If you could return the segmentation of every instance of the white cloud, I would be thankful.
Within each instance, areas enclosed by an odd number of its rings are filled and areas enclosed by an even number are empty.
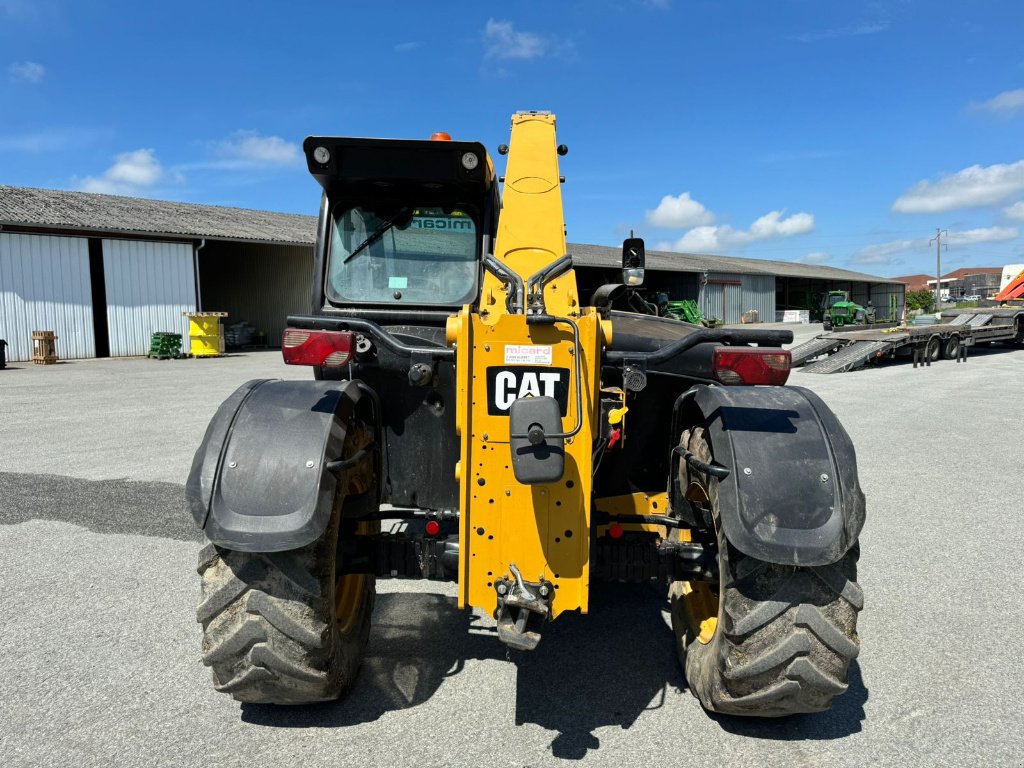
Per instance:
[[[980,102],[972,102],[968,107],[974,111],[986,111],[1001,115],[1010,115],[1024,107],[1024,89],[1016,89],[1002,92],[990,99]]]
[[[975,243],[1006,242],[1016,239],[1019,234],[1019,229],[1012,227],[1004,227],[995,226],[986,228],[978,228],[961,232],[950,232],[945,242],[951,246],[977,244]]]
[[[656,209],[646,211],[646,220],[650,225],[672,229],[679,229],[710,224],[714,221],[714,215],[702,204],[692,199],[689,192],[685,192],[676,197],[669,195],[663,197]]]
[[[1016,221],[1020,221],[1024,222],[1024,201],[1020,201],[1013,204],[1004,209],[1004,214],[1009,218]]]
[[[857,251],[850,260],[855,264],[884,264],[899,263],[900,260],[894,259],[894,255],[918,249],[923,242],[927,246],[927,239],[903,239],[867,246]]]
[[[699,226],[689,231],[673,244],[669,244],[668,250],[674,250],[686,252],[716,252],[722,250],[726,247],[725,241],[735,230],[727,225],[721,227],[715,226]]]
[[[412,41],[395,44],[394,49],[395,52],[403,53],[415,50],[421,46],[421,42]]]
[[[485,58],[497,60],[505,59],[528,60],[544,56],[547,42],[544,36],[535,33],[516,30],[512,22],[505,20],[496,20],[492,18],[487,21],[483,34],[485,45]]]
[[[853,265],[870,266],[892,266],[904,263],[904,260],[892,254],[884,253],[865,253],[856,255],[850,260]]]
[[[974,165],[949,175],[944,175],[934,182],[923,180],[914,185],[894,202],[891,210],[901,213],[936,213],[971,207],[980,207],[997,204],[1024,190],[1024,160],[1009,164],[996,164],[985,167]]]
[[[42,81],[46,73],[46,68],[42,65],[38,63],[29,61],[12,63],[8,69],[11,80],[15,82],[22,82],[32,84],[37,84]]]
[[[752,225],[749,233],[752,240],[794,236],[807,233],[814,229],[814,219],[813,215],[801,212],[784,219],[782,218],[783,212],[779,211],[772,211],[756,220]]]
[[[910,239],[900,239],[864,247],[856,252],[850,260],[855,264],[899,264],[901,260],[893,258],[898,254],[916,251],[925,251],[934,249],[934,242],[928,237]],[[958,232],[949,232],[945,239],[946,244],[953,246],[960,246],[984,243],[1012,241],[1019,236],[1019,230],[1014,227],[995,227],[979,228]]]
[[[220,167],[229,168],[263,167],[270,166],[286,166],[298,163],[301,157],[298,146],[277,136],[262,136],[253,131],[238,131],[228,139],[212,143],[215,152],[221,159]]]
[[[796,258],[795,261],[806,264],[813,264],[817,265],[824,264],[833,260],[833,258],[830,254],[822,252],[814,252],[806,254],[805,256]]]
[[[757,219],[748,230],[738,230],[728,225],[716,226],[699,226],[690,230],[674,243],[668,243],[666,250],[702,253],[719,253],[731,248],[740,247],[756,241],[794,236],[811,232],[814,227],[814,218],[812,214],[800,212],[784,219],[782,211],[773,211]]]
[[[886,20],[870,22],[865,22],[795,35],[791,39],[803,43],[807,43],[836,38],[869,35],[887,31],[889,25]]]
[[[139,149],[117,155],[114,164],[98,177],[86,177],[77,184],[82,191],[107,194],[134,195],[154,185],[165,178],[165,172],[152,149]]]

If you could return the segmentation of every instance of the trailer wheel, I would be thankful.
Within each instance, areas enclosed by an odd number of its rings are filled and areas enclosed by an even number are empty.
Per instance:
[[[833,327],[831,319],[828,315],[823,320],[823,329],[826,331],[830,331]]]
[[[697,478],[689,482],[685,465],[680,470],[681,483],[692,502],[705,503],[715,525],[719,551],[719,583],[673,582],[669,589],[673,629],[689,687],[707,710],[734,715],[773,717],[827,710],[834,698],[846,690],[849,665],[860,651],[855,622],[864,600],[855,578],[859,548],[857,544],[835,564],[815,568],[771,564],[742,554],[728,543],[718,525],[718,480],[694,473]],[[684,442],[701,461],[711,462],[712,452],[702,427],[683,433]]]
[[[927,361],[934,362],[939,360],[942,347],[942,342],[940,337],[936,335],[931,337],[928,341],[925,347],[925,352],[924,356]]]
[[[375,576],[359,574],[337,576],[335,568],[339,527],[342,523],[340,511],[344,494],[339,492],[327,530],[319,540],[301,549],[275,553],[253,553],[228,550],[209,543],[200,553],[198,571],[201,577],[201,599],[196,618],[203,625],[202,660],[211,669],[216,690],[228,693],[241,702],[281,704],[301,704],[337,699],[354,680],[364,655],[375,598]],[[359,533],[369,533],[369,523],[362,523]]]
[[[943,348],[943,357],[948,360],[955,360],[959,354],[961,343],[959,336],[955,334],[948,338]]]

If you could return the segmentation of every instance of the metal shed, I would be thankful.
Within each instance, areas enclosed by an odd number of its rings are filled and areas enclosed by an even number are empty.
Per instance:
[[[196,292],[192,245],[183,243],[104,239],[102,243],[105,298],[110,357],[147,355],[152,334],[159,331],[179,333],[187,337],[187,320],[183,313],[196,311]]]
[[[288,314],[309,311],[316,217],[86,193],[0,186],[0,225],[4,244],[0,264],[0,336],[9,342],[8,357],[13,361],[30,359],[30,330],[56,330],[61,358],[145,355],[155,331],[187,332],[183,313],[198,309],[228,312],[227,323],[246,321],[276,344]]]
[[[10,359],[27,359],[30,330],[57,330],[61,357],[144,354],[152,331],[183,329],[180,313],[193,309],[228,312],[227,324],[246,321],[277,345],[286,315],[309,312],[317,218],[308,216],[86,193],[0,186],[0,324],[0,335],[10,343]],[[775,321],[783,309],[805,309],[829,289],[847,290],[858,303],[872,302],[883,314],[894,302],[902,312],[905,286],[901,281],[824,266],[724,256],[648,251],[647,268],[654,283],[672,299],[696,299],[705,316],[738,323],[743,313],[755,310],[759,321]],[[584,302],[598,285],[620,281],[620,248],[569,243]]]
[[[57,337],[58,355],[65,359],[94,357],[95,344],[88,247],[85,239],[0,232],[0,337],[8,342],[7,359],[12,362],[32,360],[31,332],[52,330]]]

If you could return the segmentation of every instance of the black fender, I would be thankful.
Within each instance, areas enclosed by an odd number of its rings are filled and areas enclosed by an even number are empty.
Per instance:
[[[769,562],[813,567],[836,562],[855,544],[865,521],[865,498],[859,484],[854,445],[834,414],[816,394],[802,387],[727,387],[696,385],[676,402],[676,425],[687,426],[699,418],[707,432],[715,462],[730,470],[719,486],[719,511],[723,532],[731,544],[745,554]]]
[[[348,426],[361,400],[373,395],[361,382],[253,380],[243,385],[224,401],[214,416],[195,455],[186,486],[186,496],[195,521],[211,542],[229,549],[253,552],[277,552],[306,546],[321,537],[330,519],[339,478],[326,464],[341,458]]]

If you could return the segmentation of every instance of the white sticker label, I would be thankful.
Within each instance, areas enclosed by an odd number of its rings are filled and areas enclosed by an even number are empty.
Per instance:
[[[541,365],[552,365],[553,350],[552,346],[534,345],[505,345],[504,350],[504,364]]]
[[[408,289],[408,278],[404,276],[390,276],[388,285],[389,289]]]

